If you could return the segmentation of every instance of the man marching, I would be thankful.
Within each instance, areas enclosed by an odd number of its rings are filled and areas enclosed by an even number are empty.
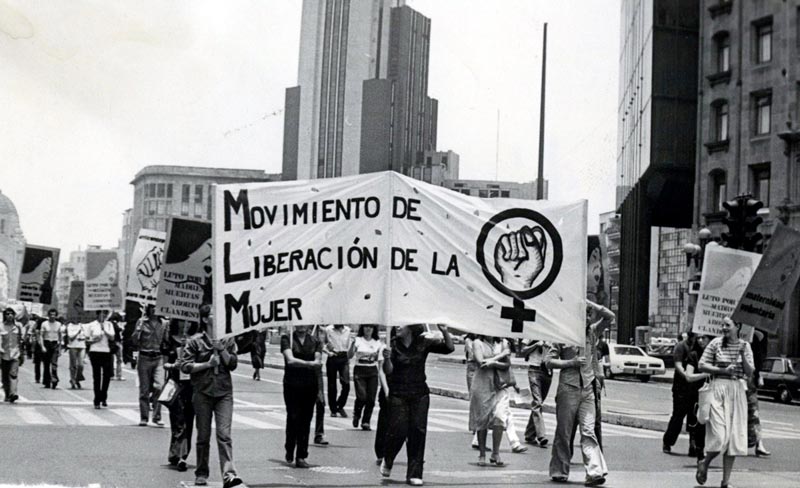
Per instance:
[[[9,307],[3,311],[3,323],[0,332],[0,364],[2,372],[2,384],[4,392],[4,401],[14,403],[18,398],[17,391],[18,371],[19,367],[24,361],[24,355],[20,349],[22,342],[23,332],[22,325],[15,320],[15,313],[14,309]]]

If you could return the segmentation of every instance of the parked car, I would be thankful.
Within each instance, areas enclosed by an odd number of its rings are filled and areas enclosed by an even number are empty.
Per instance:
[[[664,375],[666,370],[663,360],[648,355],[640,348],[636,346],[615,344],[609,344],[609,356],[603,358],[602,366],[606,377],[611,378],[618,375],[626,375],[635,376],[643,382],[649,381],[652,375]]]
[[[800,376],[797,375],[800,370],[800,359],[796,358],[774,357],[768,357],[763,363],[761,371],[761,376],[763,380],[763,386],[759,388],[759,393],[774,396],[775,399],[784,403],[791,403],[793,399],[800,399]]]

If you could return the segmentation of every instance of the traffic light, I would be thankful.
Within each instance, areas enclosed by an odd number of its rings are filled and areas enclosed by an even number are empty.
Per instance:
[[[758,232],[758,227],[764,220],[756,214],[763,206],[762,202],[749,197],[744,206],[743,236],[742,249],[755,253],[763,238],[762,234]]]
[[[750,194],[738,196],[734,200],[723,202],[723,207],[728,211],[728,215],[723,219],[728,228],[728,232],[722,233],[721,237],[726,247],[755,252],[764,237],[758,231],[758,226],[764,221],[757,213],[763,206],[763,202],[754,199]]]
[[[744,240],[744,230],[743,226],[744,218],[744,205],[740,196],[735,199],[730,201],[723,202],[723,207],[727,210],[728,214],[722,221],[728,226],[728,232],[722,232],[721,237],[725,246],[734,249],[740,249]]]

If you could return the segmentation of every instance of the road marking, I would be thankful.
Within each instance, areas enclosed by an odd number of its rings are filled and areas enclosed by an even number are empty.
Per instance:
[[[243,416],[242,414],[233,413],[233,421],[252,427],[259,429],[282,429],[283,427],[281,426],[258,420]]]
[[[80,408],[68,408],[64,407],[64,412],[73,417],[80,425],[89,426],[111,426],[113,424],[90,412]]]
[[[465,424],[462,417],[461,422],[451,421],[443,419],[436,417],[430,417],[429,415],[428,422],[429,424],[433,423],[435,424],[442,425],[449,428],[454,429],[461,431],[468,431],[469,426],[467,421]]]
[[[281,381],[274,380],[262,378],[261,379],[260,381],[274,384],[278,384],[282,385],[284,383]],[[252,376],[244,375],[246,374],[235,373],[231,373],[231,375],[240,377],[250,379],[252,380]]]
[[[762,419],[759,421],[762,423],[780,425],[793,427],[796,425],[792,423],[791,423],[768,420]]]
[[[139,410],[130,409],[116,408],[110,408],[109,411],[133,423],[137,424],[140,420]]]
[[[25,408],[19,408],[21,409],[16,409],[15,413],[20,417],[23,422],[27,424],[38,425],[51,425],[53,422],[49,420],[46,416],[42,414],[35,409]]]

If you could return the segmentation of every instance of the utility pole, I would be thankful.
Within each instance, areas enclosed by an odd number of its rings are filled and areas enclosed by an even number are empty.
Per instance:
[[[544,140],[545,118],[545,97],[546,75],[547,32],[547,23],[544,23],[543,40],[542,74],[541,87],[540,112],[539,141],[538,169],[537,186],[537,199],[540,200],[544,199]]]

